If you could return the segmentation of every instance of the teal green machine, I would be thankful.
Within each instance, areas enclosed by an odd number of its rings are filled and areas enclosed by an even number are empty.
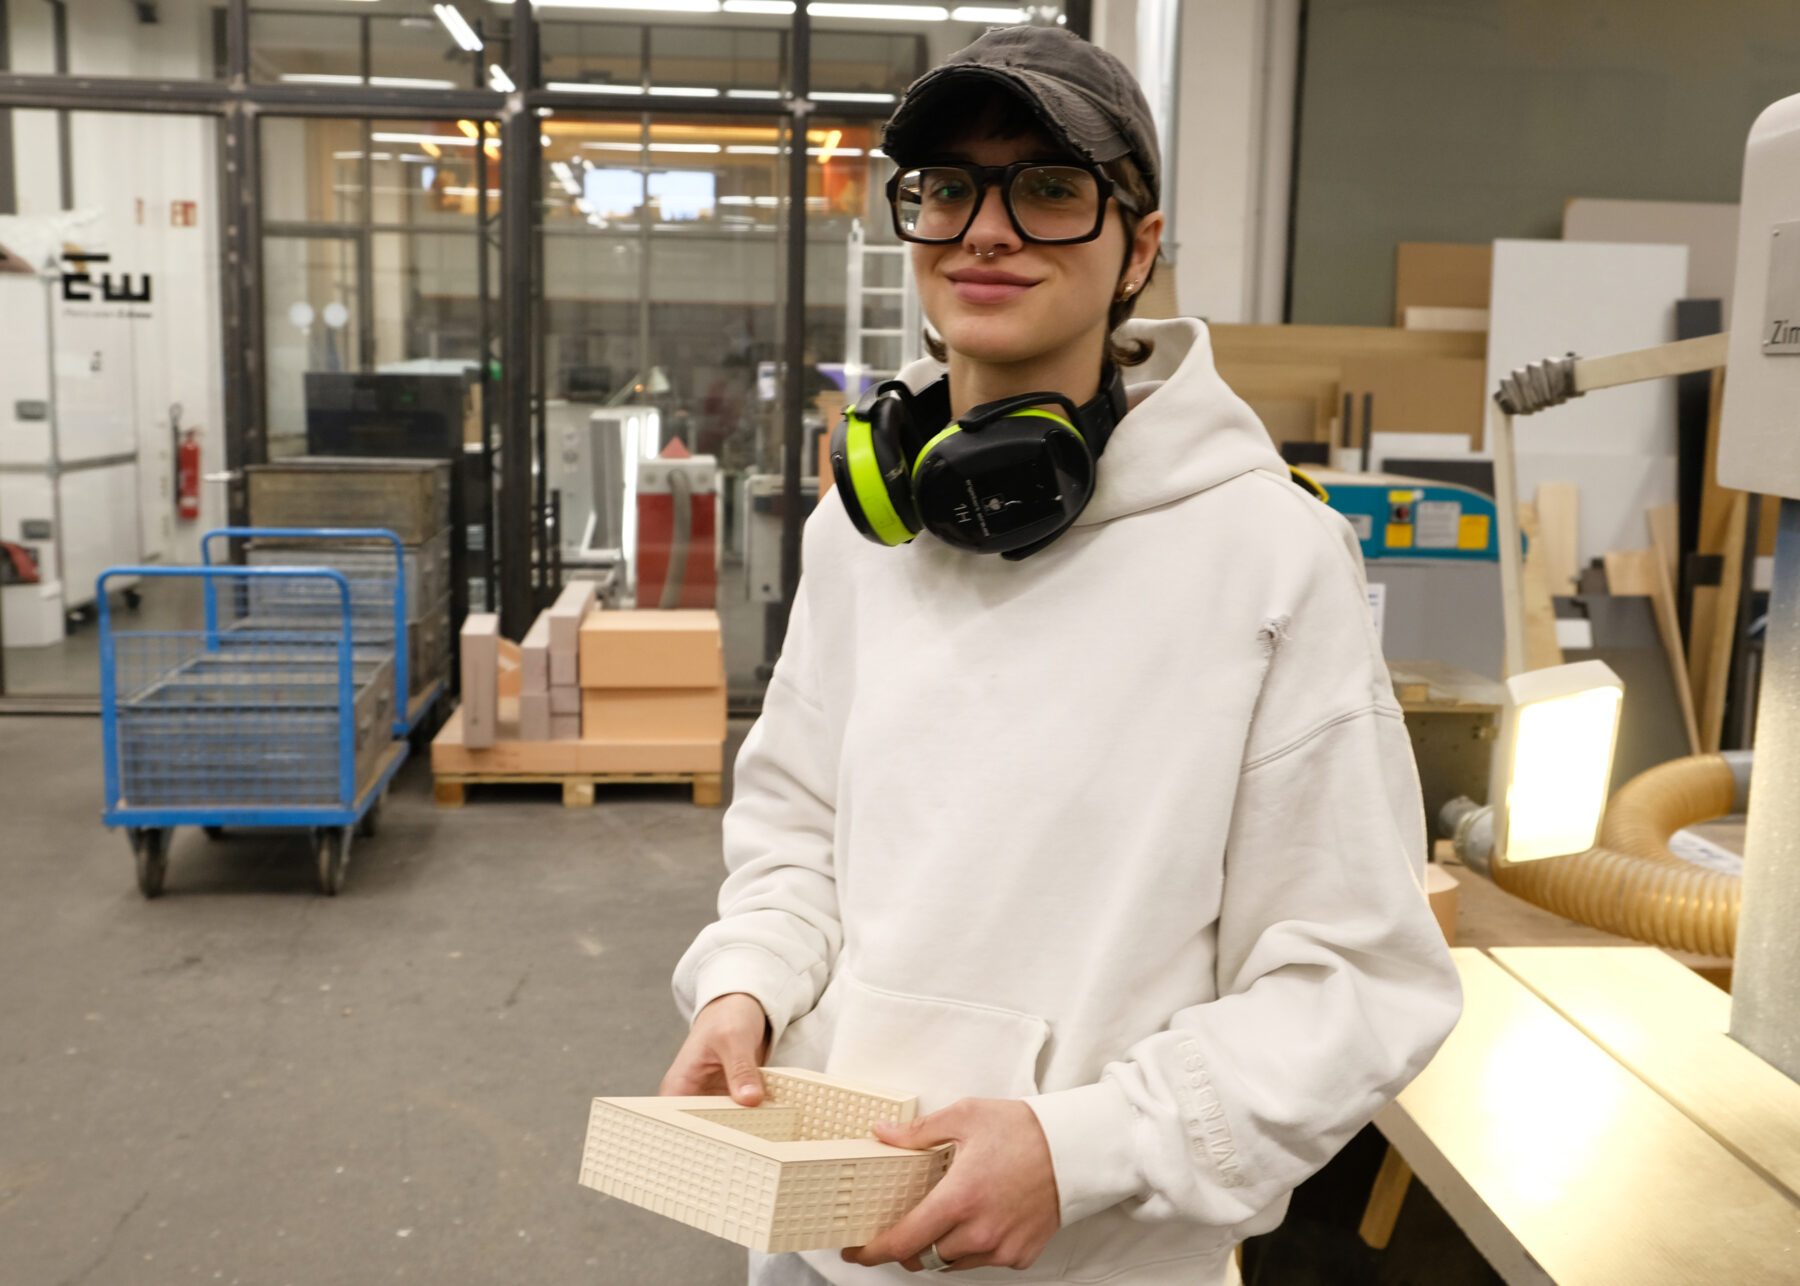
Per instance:
[[[1496,506],[1493,498],[1463,485],[1384,474],[1363,474],[1307,469],[1306,473],[1326,492],[1327,503],[1346,518],[1361,543],[1373,612],[1380,626],[1384,651],[1388,659],[1440,661],[1496,680],[1501,677],[1504,649]]]

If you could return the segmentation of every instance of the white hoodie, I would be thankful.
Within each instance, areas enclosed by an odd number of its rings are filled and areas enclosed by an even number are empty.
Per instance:
[[[737,760],[735,796],[725,818],[720,919],[701,933],[675,971],[675,995],[685,1017],[726,992],[757,997],[773,1025],[772,1065],[797,1065],[918,1095],[926,1112],[966,1096],[1023,1098],[1039,1117],[1053,1160],[1064,1226],[1030,1270],[974,1270],[966,1281],[1199,1284],[1220,1279],[1231,1246],[1282,1221],[1290,1191],[1322,1165],[1424,1066],[1460,1013],[1459,983],[1421,888],[1426,834],[1415,761],[1368,611],[1358,543],[1343,518],[1292,482],[1265,429],[1217,375],[1203,323],[1128,322],[1121,337],[1153,340],[1155,356],[1128,372],[1130,407],[1102,456],[1094,498],[1072,531],[1022,563],[958,551],[926,535],[897,550],[866,542],[831,496],[806,523],[804,577],[765,705]],[[834,1284],[912,1280],[900,1267],[856,1268],[831,1251],[806,1256]],[[943,369],[923,361],[902,374],[920,388]]]

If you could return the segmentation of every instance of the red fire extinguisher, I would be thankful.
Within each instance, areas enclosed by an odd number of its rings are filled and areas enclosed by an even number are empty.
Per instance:
[[[198,430],[189,428],[184,432],[178,451],[177,484],[177,506],[179,518],[185,522],[198,519],[200,507],[201,449]]]

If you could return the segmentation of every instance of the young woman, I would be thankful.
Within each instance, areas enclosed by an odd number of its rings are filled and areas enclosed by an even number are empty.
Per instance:
[[[861,403],[833,440],[838,487],[807,523],[804,578],[764,709],[737,762],[719,919],[700,934],[675,973],[676,998],[693,1025],[662,1089],[761,1101],[760,1065],[799,1065],[920,1095],[924,1118],[877,1134],[900,1147],[957,1146],[946,1178],[898,1224],[859,1249],[752,1259],[755,1282],[880,1282],[920,1269],[991,1270],[970,1280],[1139,1284],[1225,1282],[1236,1242],[1280,1223],[1289,1194],[1415,1075],[1455,1023],[1461,995],[1422,889],[1424,818],[1411,749],[1366,606],[1359,547],[1346,521],[1293,481],[1262,426],[1216,375],[1202,323],[1126,321],[1153,267],[1161,235],[1155,134],[1140,90],[1116,59],[1054,28],[992,31],[914,84],[887,127],[883,146],[898,168],[889,194],[940,354]]]

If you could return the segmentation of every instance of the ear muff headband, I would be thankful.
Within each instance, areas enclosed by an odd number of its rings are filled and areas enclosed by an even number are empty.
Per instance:
[[[871,530],[882,543],[893,547],[907,543],[916,535],[900,517],[889,494],[873,445],[873,429],[869,421],[852,413],[847,417],[845,446],[848,469],[856,499]]]
[[[960,424],[953,422],[928,441],[921,450],[913,465],[911,476],[916,480],[921,468],[934,448],[951,436],[963,431]],[[1066,429],[1085,445],[1086,440],[1077,427],[1064,417],[1042,409],[1031,408],[1009,413],[1006,418],[1037,416],[1050,419]]]

